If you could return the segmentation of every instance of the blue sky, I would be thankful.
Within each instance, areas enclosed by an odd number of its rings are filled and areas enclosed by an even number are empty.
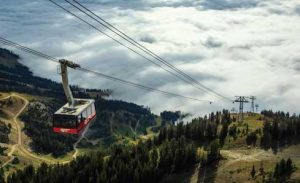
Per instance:
[[[215,91],[232,98],[237,95],[256,95],[262,108],[295,112],[300,112],[300,46],[300,2],[293,0],[267,0],[263,1],[249,0],[117,0],[79,0],[90,9],[150,49]],[[203,114],[217,109],[238,107],[230,103],[217,100],[214,96],[200,91],[188,85],[117,44],[108,38],[69,15],[46,0],[12,0],[8,1],[0,1],[0,36],[46,53],[52,56],[73,60],[88,68],[121,78],[140,83],[168,91],[202,99],[208,99],[217,101],[212,105],[205,103],[172,98],[159,94],[147,92],[86,74],[78,72],[71,72],[71,83],[86,87],[112,88],[114,92],[113,98],[122,99],[151,107],[157,113],[162,110],[180,110],[194,114]],[[31,68],[34,74],[59,81],[60,77],[56,73],[56,65],[52,63],[16,50],[22,57],[21,62]],[[57,2],[76,13],[79,12],[61,0]],[[108,30],[99,25],[100,29],[112,35]]]

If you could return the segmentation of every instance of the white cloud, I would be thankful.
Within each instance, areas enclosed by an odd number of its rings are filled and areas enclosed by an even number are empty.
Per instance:
[[[150,49],[212,89],[232,98],[236,95],[257,95],[262,108],[284,110],[299,113],[300,88],[299,84],[300,76],[300,35],[300,2],[292,0],[269,0],[265,1],[245,0],[203,0],[199,1],[189,0],[136,0],[80,1],[110,22]],[[159,94],[146,92],[117,83],[78,72],[71,72],[72,84],[78,84],[85,87],[91,87],[110,88],[114,89],[114,97],[138,103],[150,107],[157,113],[162,110],[181,110],[195,114],[202,114],[225,107],[231,108],[233,104],[222,101],[218,101],[216,97],[204,93],[180,81],[164,71],[124,48],[57,8],[47,1],[12,0],[7,2],[0,2],[0,35],[4,37],[59,58],[65,58],[74,60],[84,66],[110,75],[166,90],[197,98],[217,100],[213,105],[176,98],[172,98]],[[56,73],[55,65],[36,57],[17,51],[24,58],[22,62],[30,67],[35,74],[57,80],[61,79]],[[67,7],[72,8],[62,1],[58,1]],[[99,26],[104,31],[109,32]]]

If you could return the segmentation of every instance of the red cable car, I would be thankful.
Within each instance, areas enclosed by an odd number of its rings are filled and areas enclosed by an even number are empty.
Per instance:
[[[60,65],[62,80],[63,88],[69,102],[55,112],[53,116],[53,131],[57,133],[80,134],[85,127],[92,121],[96,118],[96,112],[94,102],[96,102],[92,99],[74,99],[68,83],[68,78],[67,67],[74,68],[72,69],[80,68],[80,65],[74,63],[66,60],[60,60]]]
[[[75,102],[79,102],[76,105],[76,109],[70,108],[68,103],[64,105],[64,106],[54,113],[53,118],[53,131],[59,133],[80,134],[81,131],[96,117],[96,113],[94,104],[94,100],[80,99],[75,99]]]

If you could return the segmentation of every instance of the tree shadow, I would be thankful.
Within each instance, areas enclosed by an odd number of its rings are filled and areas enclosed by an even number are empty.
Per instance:
[[[193,168],[183,171],[179,173],[176,173],[170,174],[166,176],[160,181],[158,182],[161,183],[190,183],[194,173],[194,171],[196,167],[193,167]]]
[[[197,183],[214,183],[216,177],[219,164],[220,159],[215,161],[209,164],[202,165],[199,170],[198,176],[198,180]]]

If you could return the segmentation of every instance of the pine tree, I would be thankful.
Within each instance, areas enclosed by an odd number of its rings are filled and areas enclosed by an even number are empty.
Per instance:
[[[237,126],[236,125],[232,125],[229,129],[229,135],[235,139],[236,139],[237,130]]]
[[[284,177],[285,176],[286,168],[286,163],[284,159],[281,159],[280,163],[279,164],[279,173],[280,177]]]
[[[251,172],[252,173],[250,173],[252,178],[254,179],[256,172],[254,165],[253,166]]]
[[[226,136],[227,136],[228,130],[228,124],[229,123],[225,122],[222,124],[222,128],[219,136],[221,144],[222,146],[224,144]]]
[[[293,172],[293,163],[290,157],[286,162],[286,168],[285,168],[287,173],[290,174]]]
[[[212,124],[208,124],[206,131],[206,135],[208,139],[208,140],[212,140],[214,135],[213,134]]]
[[[177,148],[175,152],[175,155],[173,164],[172,168],[172,172],[178,172],[179,169],[180,171],[182,160],[182,156],[181,151]]]
[[[138,183],[140,182],[140,175],[137,167],[134,171],[133,182]]]
[[[279,171],[279,165],[277,162],[276,165],[274,169],[273,177],[277,180],[278,180],[280,176]]]
[[[264,121],[263,131],[263,135],[261,139],[261,146],[265,149],[269,149],[271,146],[272,139],[271,138],[271,123],[267,121],[265,123]]]
[[[176,138],[179,139],[183,134],[184,136],[183,122],[181,122],[177,124],[176,127]]]
[[[251,145],[255,146],[256,145],[257,137],[257,136],[255,132],[251,132],[251,133],[247,135],[246,140],[247,145]]]
[[[4,176],[4,172],[3,168],[0,168],[0,183],[5,183]]]
[[[191,137],[191,128],[189,123],[187,123],[185,127],[185,131],[184,134],[185,132],[185,137],[188,139],[192,138]]]
[[[220,154],[220,148],[219,144],[217,140],[216,140],[212,142],[210,146],[210,149],[209,153],[207,157],[207,162],[209,163],[213,162],[213,161],[218,159]]]
[[[170,126],[167,130],[167,134],[168,140],[170,140],[175,137],[175,134],[173,126]]]
[[[156,168],[158,163],[158,153],[157,148],[154,148],[151,153],[150,156],[151,161],[153,169],[154,168]]]

